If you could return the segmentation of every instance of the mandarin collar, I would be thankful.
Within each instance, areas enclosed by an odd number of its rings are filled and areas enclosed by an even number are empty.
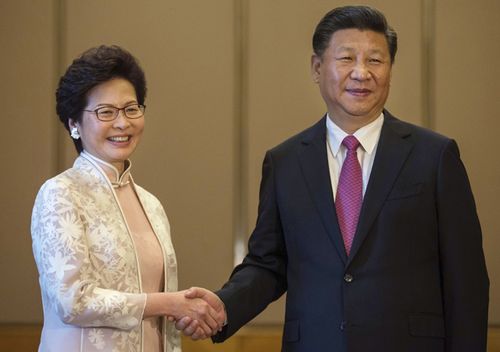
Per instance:
[[[132,164],[129,159],[125,160],[124,165],[124,170],[121,175],[116,167],[109,163],[91,154],[84,149],[81,153],[82,156],[106,167],[103,171],[108,177],[113,188],[118,188],[126,186],[130,183],[130,176],[131,178],[130,172]]]

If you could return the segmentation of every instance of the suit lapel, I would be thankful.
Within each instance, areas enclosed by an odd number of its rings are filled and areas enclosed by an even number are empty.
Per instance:
[[[359,219],[358,226],[347,265],[353,260],[366,237],[371,227],[399,174],[401,169],[413,146],[410,137],[410,130],[398,120],[393,117],[386,111],[384,111],[385,118],[378,145],[374,162],[365,194]]]
[[[324,117],[316,125],[311,128],[310,132],[302,141],[302,145],[299,146],[298,156],[300,161],[301,169],[310,193],[322,220],[324,226],[332,242],[344,264],[347,262],[347,257],[339,227],[335,210],[328,164],[326,140],[326,121]]]

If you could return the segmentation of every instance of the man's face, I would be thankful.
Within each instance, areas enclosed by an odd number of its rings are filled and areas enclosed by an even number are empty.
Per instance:
[[[329,45],[321,57],[313,55],[312,60],[312,73],[314,81],[318,83],[321,94],[326,104],[331,119],[347,133],[352,133],[359,128],[371,122],[379,116],[387,99],[389,91],[392,65],[387,40],[383,34],[369,30],[345,29],[334,32],[330,40]]]

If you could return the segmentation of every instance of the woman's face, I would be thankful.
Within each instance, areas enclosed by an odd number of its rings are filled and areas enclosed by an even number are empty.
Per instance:
[[[115,166],[119,171],[123,171],[124,165],[124,161],[129,158],[136,148],[141,138],[144,127],[144,117],[134,119],[130,119],[125,116],[123,110],[119,111],[117,118],[112,121],[100,121],[93,111],[98,108],[102,107],[111,106],[118,108],[123,108],[129,105],[138,103],[134,86],[128,81],[122,78],[115,78],[100,84],[96,86],[87,93],[87,105],[84,110],[91,110],[84,112],[80,123],[70,119],[70,128],[77,127],[81,138],[84,150],[97,157]]]

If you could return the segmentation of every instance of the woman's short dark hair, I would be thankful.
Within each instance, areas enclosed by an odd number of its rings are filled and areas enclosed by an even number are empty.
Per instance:
[[[331,37],[335,31],[346,29],[350,29],[369,30],[384,34],[388,44],[392,64],[394,62],[397,49],[397,33],[389,26],[385,17],[380,11],[368,6],[346,6],[336,8],[327,13],[318,24],[313,35],[313,48],[314,52],[317,56],[321,57],[329,45]]]
[[[82,117],[83,110],[87,104],[87,94],[91,89],[100,84],[115,78],[122,78],[128,81],[134,86],[137,98],[138,104],[144,104],[147,89],[144,72],[134,57],[127,50],[115,45],[110,46],[102,45],[101,46],[90,48],[73,61],[59,81],[58,87],[56,91],[56,111],[65,128],[69,131],[69,119],[80,122]],[[81,139],[73,140],[76,148],[79,153],[83,150]]]

